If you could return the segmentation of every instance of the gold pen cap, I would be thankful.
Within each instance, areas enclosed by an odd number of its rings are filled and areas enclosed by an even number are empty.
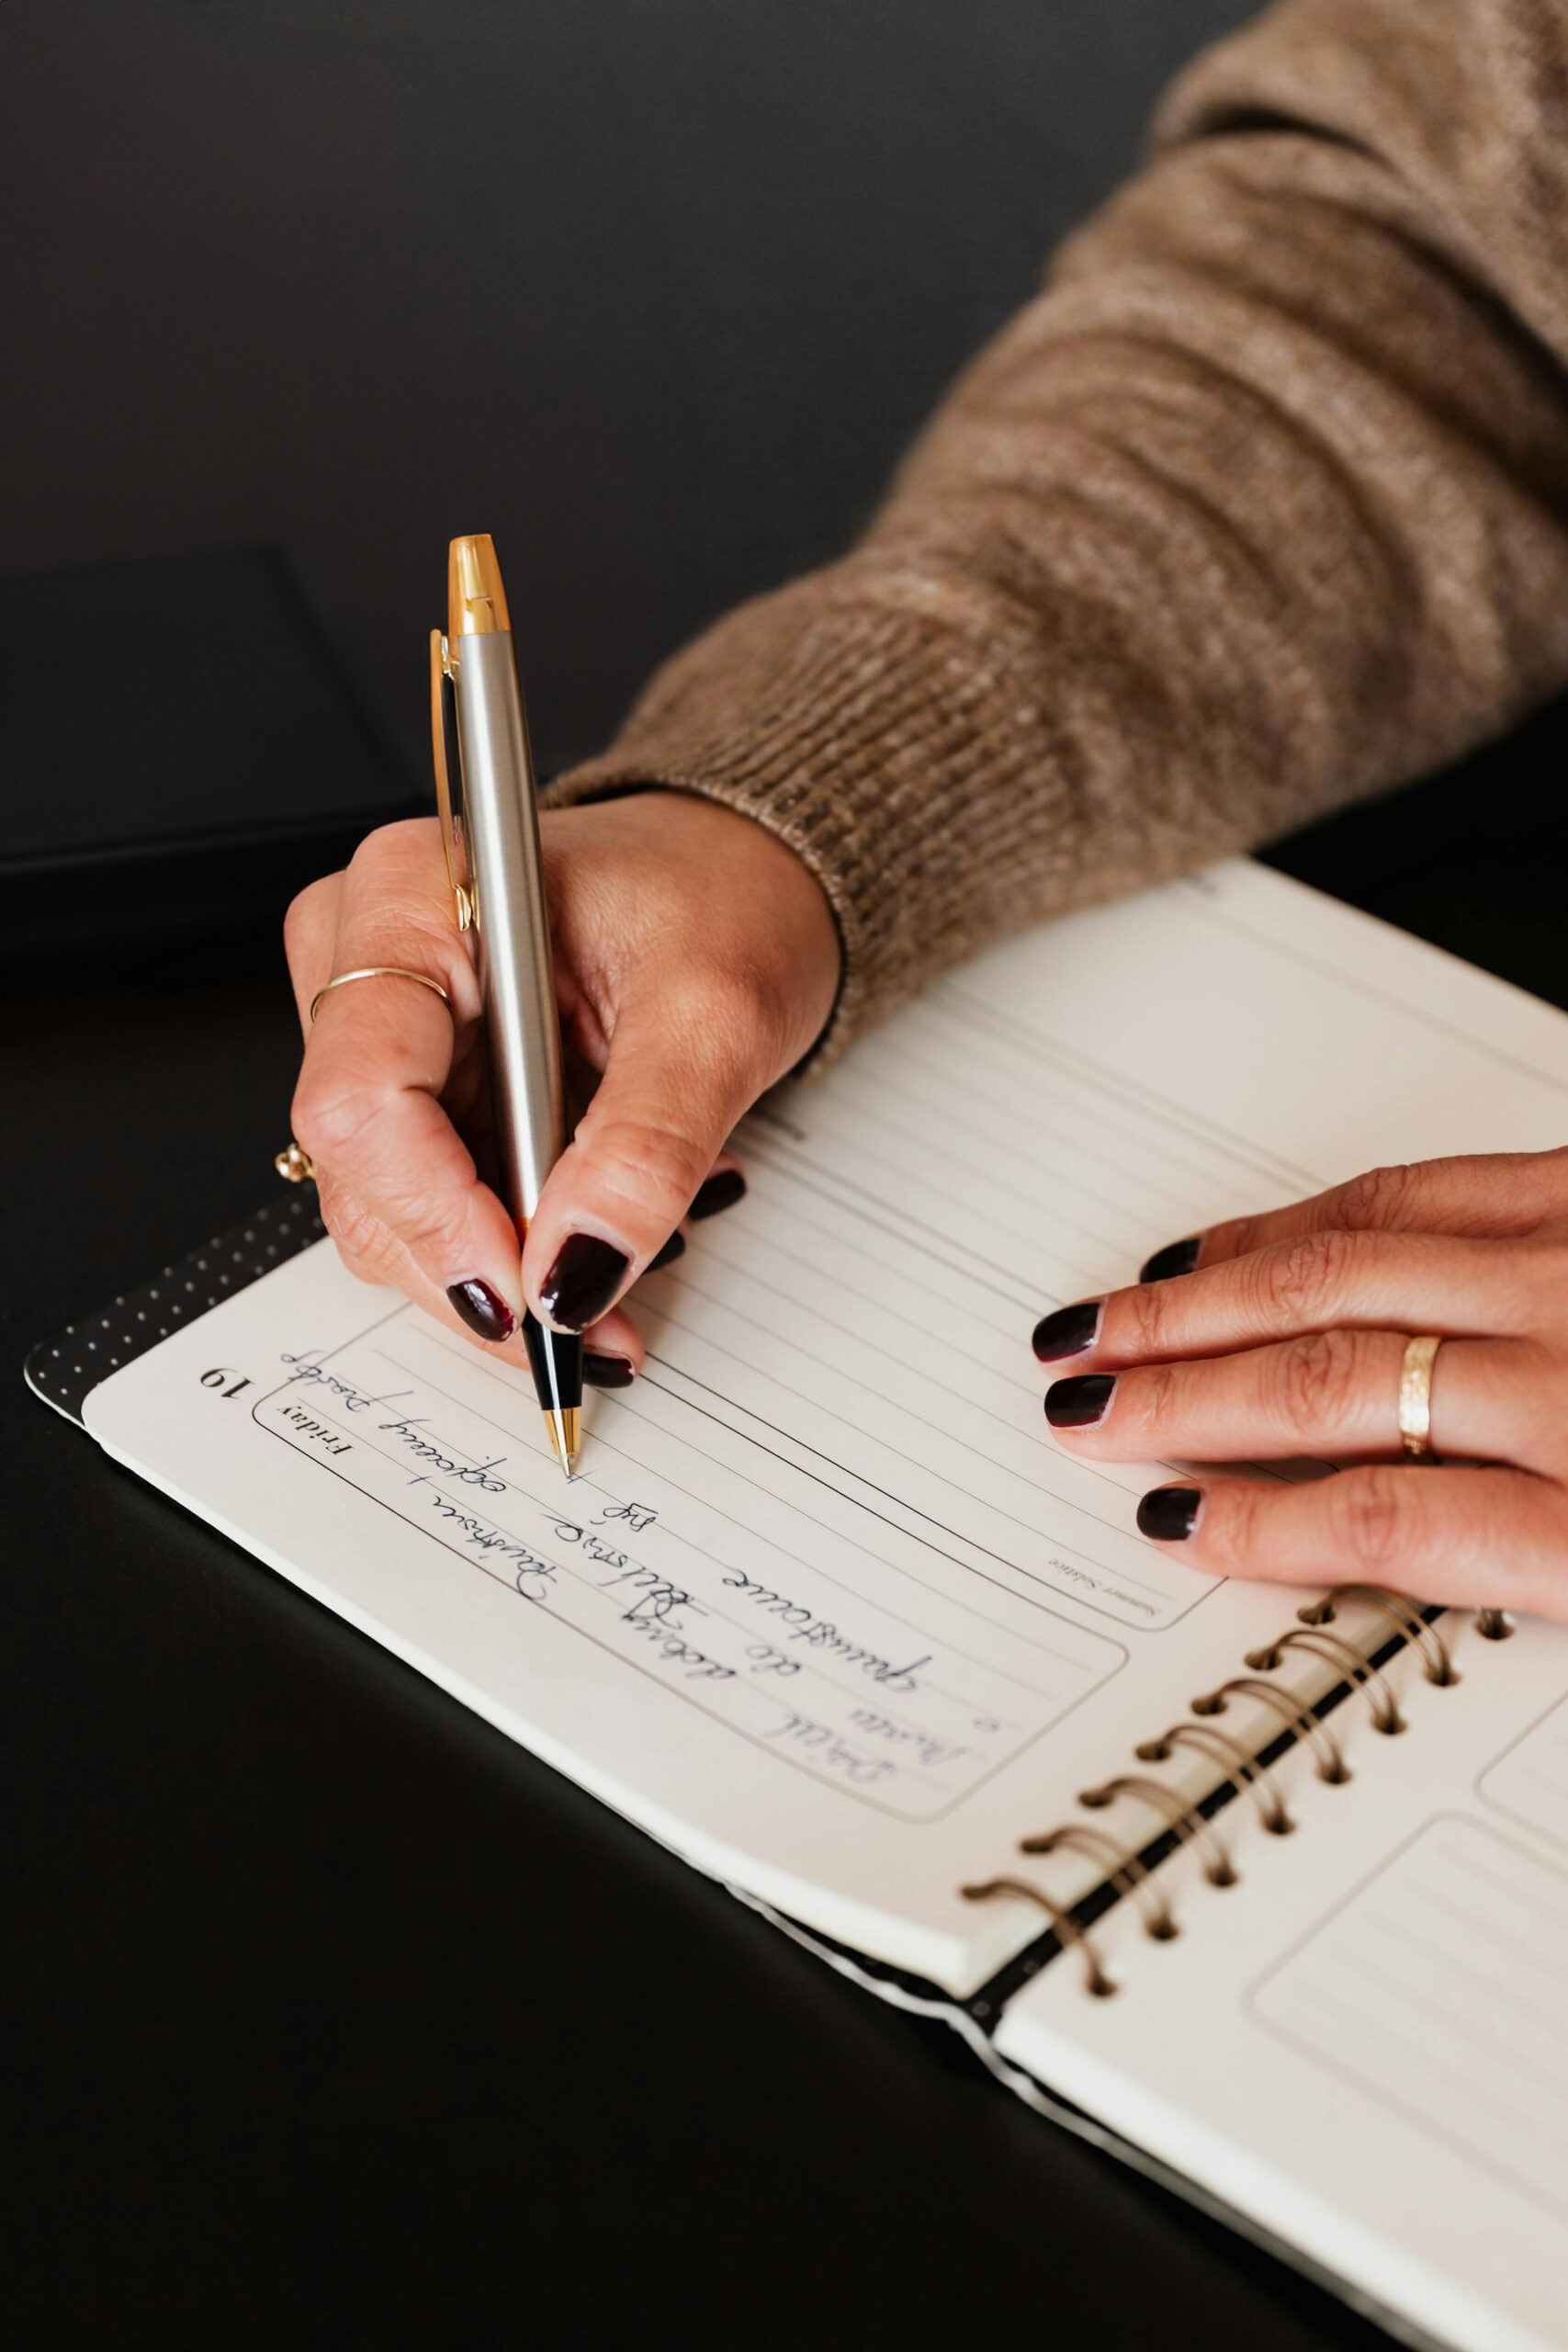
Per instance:
[[[456,537],[450,542],[448,575],[448,637],[511,632],[511,624],[506,597],[491,537],[486,533]]]

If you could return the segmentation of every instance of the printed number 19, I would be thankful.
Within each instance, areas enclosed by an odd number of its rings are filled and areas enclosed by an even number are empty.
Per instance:
[[[232,1398],[252,1384],[249,1377],[238,1375],[233,1368],[213,1368],[200,1374],[200,1385],[212,1390],[221,1390],[225,1397]],[[231,1385],[224,1386],[231,1381]]]

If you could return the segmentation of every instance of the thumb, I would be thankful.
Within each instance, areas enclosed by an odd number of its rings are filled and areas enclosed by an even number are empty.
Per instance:
[[[754,1039],[742,1044],[743,1021],[675,1020],[667,999],[658,1009],[621,1011],[604,1077],[572,1141],[546,1185],[527,1236],[523,1264],[525,1295],[544,1321],[561,1330],[580,1331],[603,1316],[658,1253],[688,1210],[731,1129],[777,1072],[762,1067]]]

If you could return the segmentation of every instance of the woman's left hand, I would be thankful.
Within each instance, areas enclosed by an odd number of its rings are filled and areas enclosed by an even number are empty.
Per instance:
[[[1091,1458],[1224,1463],[1311,1456],[1348,1466],[1333,1477],[1292,1485],[1260,1479],[1193,1477],[1154,1489],[1139,1505],[1140,1531],[1217,1573],[1313,1584],[1368,1578],[1427,1601],[1524,1610],[1568,1622],[1568,1150],[1385,1167],[1285,1210],[1217,1226],[1150,1259],[1139,1284],[1046,1315],[1033,1335],[1037,1356],[1072,1370],[1046,1391],[1045,1416],[1071,1452]],[[1418,1333],[1441,1337],[1431,1379],[1430,1459],[1404,1460],[1397,1415],[1406,1340]]]

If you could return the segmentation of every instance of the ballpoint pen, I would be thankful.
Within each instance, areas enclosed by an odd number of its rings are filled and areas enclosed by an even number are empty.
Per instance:
[[[565,1146],[565,1119],[559,1030],[542,872],[535,780],[507,603],[491,537],[469,534],[449,543],[447,629],[431,632],[433,748],[443,841],[459,928],[475,931],[502,1199],[522,1243],[547,1178]],[[555,1333],[525,1310],[523,1335],[552,1449],[570,1479],[580,1446],[583,1343],[580,1336]]]

